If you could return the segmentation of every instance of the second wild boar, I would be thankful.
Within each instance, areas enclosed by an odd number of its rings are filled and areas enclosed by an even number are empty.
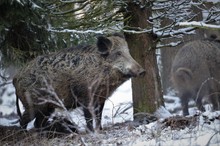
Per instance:
[[[220,43],[216,41],[206,40],[196,40],[198,41],[193,41],[186,44],[178,51],[173,61],[171,72],[171,79],[175,88],[176,88],[178,92],[178,96],[180,97],[181,105],[182,105],[183,115],[189,115],[188,107],[188,103],[190,99],[194,99],[199,110],[203,111],[205,110],[202,102],[204,98],[207,99],[211,102],[213,106],[213,110],[218,110],[220,107],[220,98],[219,100],[220,86],[219,82],[220,80]]]

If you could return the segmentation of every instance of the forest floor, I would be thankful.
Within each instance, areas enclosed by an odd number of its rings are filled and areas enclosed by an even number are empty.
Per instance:
[[[120,123],[106,127],[101,131],[93,133],[79,132],[77,135],[76,133],[59,135],[58,133],[52,132],[51,133],[43,131],[37,131],[33,128],[30,130],[23,130],[16,126],[1,126],[0,129],[1,133],[0,138],[0,144],[3,145],[39,145],[43,146],[54,145],[89,146],[142,146],[147,145],[145,146],[153,145],[157,146],[162,145],[177,146],[190,145],[194,146],[211,145],[220,145],[220,112],[206,112],[204,113],[200,113],[193,116],[184,117],[180,116],[173,116],[163,119],[157,119],[156,121],[145,124],[141,123],[129,122]]]
[[[72,118],[78,120],[74,122],[82,129],[79,129],[79,133],[63,134],[52,132],[41,131],[34,129],[32,124],[25,130],[21,129],[17,123],[18,117],[15,111],[16,108],[8,103],[14,103],[14,100],[7,98],[8,101],[0,105],[0,146],[17,145],[28,146],[32,145],[49,146],[57,145],[62,146],[126,146],[171,146],[181,146],[185,145],[194,146],[216,146],[220,146],[220,111],[210,112],[210,105],[206,106],[207,111],[203,113],[198,112],[193,103],[190,103],[190,116],[185,117],[181,116],[181,110],[178,98],[170,95],[168,96],[164,96],[165,102],[165,109],[163,106],[157,110],[154,115],[143,113],[138,115],[133,122],[133,111],[131,101],[131,91],[127,89],[127,84],[115,94],[115,99],[112,98],[106,103],[103,115],[103,130],[92,133],[85,132],[85,121],[81,120],[83,117],[82,111],[77,114],[70,114],[76,116]],[[109,106],[114,104],[114,108]],[[116,104],[120,99],[120,103]],[[121,94],[125,92],[125,95]]]

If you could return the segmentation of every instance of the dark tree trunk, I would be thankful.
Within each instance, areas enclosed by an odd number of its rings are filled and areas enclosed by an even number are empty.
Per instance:
[[[156,48],[155,50],[156,43],[154,42],[153,35],[146,33],[137,34],[125,33],[125,36],[129,46],[131,54],[137,62],[138,62],[145,68],[146,72],[145,76],[132,79],[132,86],[133,100],[134,114],[141,112],[146,112],[153,113],[160,105],[164,105],[162,95],[161,85],[159,73],[157,64],[156,53]],[[125,25],[132,28],[142,28],[146,29],[146,28],[150,29],[151,25],[148,23],[148,19],[151,15],[151,11],[150,7],[146,6],[143,8],[138,4],[129,1],[125,17],[131,18],[125,22]]]

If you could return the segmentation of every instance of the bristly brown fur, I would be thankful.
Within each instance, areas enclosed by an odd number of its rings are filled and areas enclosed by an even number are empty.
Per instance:
[[[28,123],[33,119],[36,118],[35,123],[35,127],[38,128],[48,125],[48,119],[50,115],[56,107],[69,109],[81,106],[83,107],[88,129],[93,132],[93,126],[92,119],[96,116],[96,127],[101,128],[101,116],[105,101],[115,90],[119,86],[128,79],[133,76],[138,76],[144,72],[143,68],[130,56],[126,41],[122,38],[117,36],[111,36],[109,37],[103,37],[98,40],[102,45],[98,46],[90,45],[80,46],[62,50],[56,53],[40,56],[28,63],[26,67],[22,68],[18,74],[14,78],[13,83],[16,89],[16,95],[21,101],[25,107],[25,111],[20,119],[21,126],[25,128]],[[104,58],[102,54],[99,50],[103,51],[103,48],[97,48],[103,46],[108,53]],[[60,101],[64,104],[64,108],[60,102]]]

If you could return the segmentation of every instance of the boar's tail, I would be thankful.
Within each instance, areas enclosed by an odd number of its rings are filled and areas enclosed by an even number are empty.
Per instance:
[[[17,95],[16,97],[16,101],[17,113],[20,118],[21,118],[22,114],[21,116],[21,113],[19,105],[19,99]]]
[[[175,73],[175,74],[178,78],[179,79],[184,82],[191,80],[192,80],[193,76],[192,71],[190,69],[182,67],[181,67],[177,69]]]

